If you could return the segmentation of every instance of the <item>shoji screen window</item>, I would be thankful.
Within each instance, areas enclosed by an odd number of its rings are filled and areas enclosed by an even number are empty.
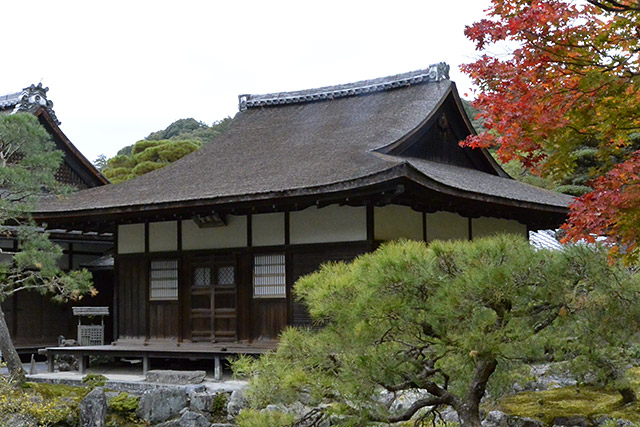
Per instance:
[[[150,300],[178,300],[178,260],[152,260],[150,268]]]
[[[263,254],[254,256],[253,293],[254,298],[286,298],[286,293],[285,254]]]

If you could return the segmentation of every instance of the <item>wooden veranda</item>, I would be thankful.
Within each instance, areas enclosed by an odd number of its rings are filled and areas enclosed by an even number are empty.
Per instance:
[[[222,380],[222,369],[221,360],[238,355],[258,355],[276,349],[278,341],[263,341],[258,342],[208,343],[184,343],[166,342],[138,344],[129,343],[94,346],[48,347],[38,352],[47,356],[48,372],[54,372],[54,356],[59,355],[70,355],[78,357],[79,363],[79,373],[85,374],[89,364],[89,356],[104,356],[118,358],[137,358],[142,359],[143,371],[144,375],[151,367],[151,359],[177,359],[210,360],[214,362],[213,368],[215,380]]]

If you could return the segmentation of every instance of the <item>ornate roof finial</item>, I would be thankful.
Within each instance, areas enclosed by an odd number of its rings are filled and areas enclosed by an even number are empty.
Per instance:
[[[61,124],[56,115],[53,109],[53,102],[47,99],[46,94],[50,88],[42,86],[42,82],[37,85],[32,85],[24,89],[20,94],[19,101],[14,110],[14,112],[26,112],[35,113],[39,108],[44,107],[57,125]]]

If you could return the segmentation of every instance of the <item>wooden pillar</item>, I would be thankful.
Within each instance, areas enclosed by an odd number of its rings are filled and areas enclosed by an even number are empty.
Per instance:
[[[79,370],[80,374],[85,374],[89,364],[89,356],[81,352],[79,355]]]
[[[55,355],[48,351],[47,352],[47,369],[49,373],[53,373],[54,371],[54,363]]]
[[[143,375],[146,375],[150,368],[150,358],[148,353],[145,353],[142,358],[143,364]]]
[[[214,378],[217,382],[222,380],[222,367],[220,359],[220,356],[216,355],[214,358]]]

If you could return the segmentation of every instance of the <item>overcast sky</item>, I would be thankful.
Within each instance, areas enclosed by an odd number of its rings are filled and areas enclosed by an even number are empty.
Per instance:
[[[166,1],[30,1],[4,2],[2,6],[2,48],[0,94],[16,92],[33,83],[41,82],[51,89],[48,93],[65,134],[92,161],[101,153],[111,157],[122,147],[133,143],[181,118],[191,117],[209,124],[237,112],[237,95],[244,93],[262,93],[304,89],[390,75],[415,70],[443,60],[451,65],[451,79],[455,81],[461,94],[469,91],[470,81],[457,70],[461,63],[469,62],[477,56],[472,44],[463,35],[464,26],[482,18],[490,0],[342,1]]]

